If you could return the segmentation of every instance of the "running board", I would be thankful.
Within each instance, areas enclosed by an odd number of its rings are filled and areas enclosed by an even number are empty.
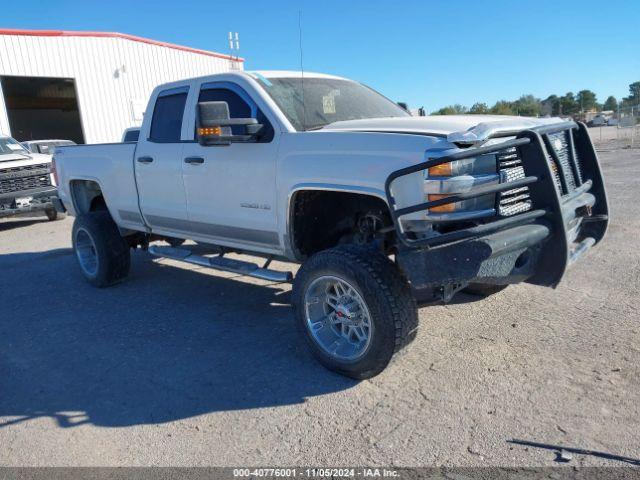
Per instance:
[[[153,245],[148,248],[149,253],[155,256],[184,262],[223,271],[230,272],[262,279],[275,282],[292,282],[293,276],[291,272],[283,272],[260,267],[254,263],[231,259],[220,256],[207,257],[193,254],[191,251],[181,248],[158,246]]]

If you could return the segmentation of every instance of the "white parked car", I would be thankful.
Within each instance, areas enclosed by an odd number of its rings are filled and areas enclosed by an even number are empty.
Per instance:
[[[607,201],[598,161],[584,124],[551,119],[471,115],[461,116],[413,117],[391,101],[360,83],[329,75],[287,72],[233,72],[180,81],[156,87],[151,97],[137,143],[63,147],[53,157],[60,182],[60,207],[76,217],[71,237],[81,271],[88,281],[101,288],[125,279],[130,269],[130,249],[140,247],[155,255],[278,282],[292,281],[291,273],[269,269],[271,258],[303,264],[293,279],[292,301],[297,325],[316,356],[326,367],[355,378],[369,378],[383,370],[393,355],[414,337],[417,326],[417,301],[448,301],[461,290],[487,296],[517,282],[556,286],[569,266],[604,236],[608,219]],[[209,254],[196,254],[188,249],[148,244],[158,239],[190,239],[212,247]],[[227,258],[227,251],[249,253],[266,259],[263,265]]]
[[[33,153],[52,155],[56,147],[61,146],[66,146],[75,145],[76,143],[70,140],[50,139],[52,140],[37,140],[25,141],[21,144],[29,151]]]
[[[49,220],[55,220],[63,216],[54,209],[52,201],[56,194],[56,189],[51,170],[51,156],[27,151],[23,145],[11,137],[0,135],[0,217],[30,212],[44,212]]]

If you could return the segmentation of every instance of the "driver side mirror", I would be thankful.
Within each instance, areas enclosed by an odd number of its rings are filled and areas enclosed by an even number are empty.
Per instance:
[[[221,101],[209,101],[207,102],[199,102],[197,106],[197,138],[199,143],[204,146],[217,145],[229,145],[236,142],[254,142],[258,140],[263,127],[255,118],[230,118],[229,109],[227,102]],[[233,134],[232,127],[239,126],[244,127],[244,134],[240,135]]]

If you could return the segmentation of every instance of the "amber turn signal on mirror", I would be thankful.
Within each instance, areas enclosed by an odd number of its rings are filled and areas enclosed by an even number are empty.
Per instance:
[[[201,136],[205,136],[214,135],[221,136],[221,127],[206,127],[202,128],[198,128],[198,135]]]

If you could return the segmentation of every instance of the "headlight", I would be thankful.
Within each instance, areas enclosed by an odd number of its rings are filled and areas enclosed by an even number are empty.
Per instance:
[[[427,177],[452,177],[462,175],[471,175],[496,174],[496,159],[495,155],[484,155],[482,156],[445,163],[429,168],[427,172]]]
[[[496,159],[495,155],[485,155],[477,157],[445,163],[429,168],[426,173],[424,187],[425,200],[430,202],[448,197],[454,194],[467,192],[480,185],[499,183],[499,178],[497,174]],[[433,207],[429,209],[429,214],[482,211],[493,209],[495,205],[495,194],[475,198]]]
[[[392,182],[391,190],[396,203],[396,208],[400,208],[441,199],[455,194],[467,192],[482,185],[500,183],[500,178],[497,172],[497,165],[496,156],[492,154],[440,164],[423,171],[399,177]],[[433,207],[426,211],[420,211],[404,215],[400,219],[401,228],[406,232],[415,232],[419,234],[426,234],[433,230],[433,220],[462,221],[484,218],[495,214],[495,194],[490,194],[478,197]]]

